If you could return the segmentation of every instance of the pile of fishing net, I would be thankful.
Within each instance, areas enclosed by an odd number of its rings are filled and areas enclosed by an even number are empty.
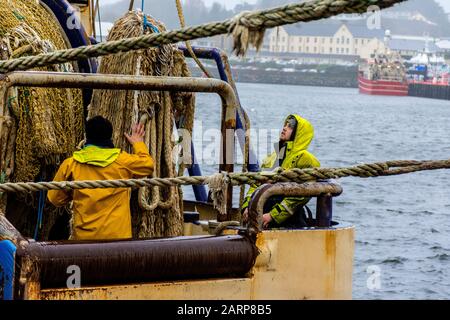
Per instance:
[[[81,89],[58,89],[18,87],[10,89],[4,106],[0,104],[0,180],[13,182],[28,181],[51,180],[59,165],[66,157],[70,156],[83,136],[83,106]],[[0,0],[0,59],[4,60],[54,51],[68,48],[60,27],[53,15],[37,1],[11,0]],[[0,210],[7,211],[8,218],[25,236],[31,236],[35,228],[39,199],[46,196],[35,193],[27,195],[8,195],[11,208],[6,208],[6,194],[0,197]],[[47,237],[56,217],[59,213],[54,207],[45,212],[43,227],[40,233],[41,237]],[[45,68],[33,69],[43,71],[72,72],[74,68],[73,64],[67,63]]]
[[[0,120],[0,181],[48,181],[52,179],[60,163],[72,154],[83,139],[83,109],[82,92],[78,89],[64,89],[19,87],[10,89]],[[132,124],[138,122],[145,123],[146,131],[145,141],[156,164],[154,177],[174,177],[184,172],[183,163],[177,166],[173,151],[176,143],[173,139],[174,125],[192,132],[195,98],[192,93],[182,93],[112,90],[94,90],[87,117],[102,115],[112,122],[114,129],[113,143],[124,151],[133,152],[124,136],[124,132],[129,132]],[[34,55],[67,48],[61,29],[54,17],[36,1],[0,0],[0,59],[9,59],[27,55]],[[180,187],[161,188],[152,186],[132,193],[133,236],[140,237],[174,236],[182,234],[183,218],[182,192]],[[136,75],[185,77],[190,75],[183,53],[174,44],[160,47],[102,57],[98,73]],[[48,205],[44,208],[45,192],[24,195],[18,194],[3,195],[0,199],[0,210],[6,213],[9,220],[27,237],[33,237],[38,214],[43,217],[37,222],[42,227],[39,231],[38,240],[48,239],[54,227],[57,216],[62,212]],[[144,34],[165,31],[165,25],[139,11],[130,11],[115,23],[108,37],[108,41],[138,36]],[[73,72],[74,66],[68,63],[34,70]]]
[[[176,92],[176,93],[148,91],[103,90],[94,90],[92,99],[89,109],[89,117],[101,115],[110,120],[114,129],[113,142],[116,147],[131,153],[131,147],[124,136],[124,132],[130,132],[132,124],[138,122],[145,123],[146,132],[145,141],[155,162],[154,177],[175,177],[179,174],[183,174],[184,168],[182,164],[177,168],[173,153],[175,142],[173,136],[174,125],[192,132],[194,112],[195,96],[191,93]],[[132,195],[133,236],[138,237],[157,237],[181,235],[183,226],[181,187],[174,187],[166,188],[153,187],[141,189]],[[165,45],[160,47],[124,53],[103,57],[100,63],[98,73],[107,74],[119,74],[149,76],[162,76],[183,77],[190,76],[183,54],[176,45]],[[165,26],[150,16],[146,16],[140,11],[130,11],[117,21],[109,32],[108,41],[123,39],[151,33],[165,31]]]

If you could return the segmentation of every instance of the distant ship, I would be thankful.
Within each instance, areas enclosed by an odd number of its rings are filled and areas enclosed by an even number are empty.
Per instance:
[[[358,79],[359,83],[359,92],[363,94],[376,95],[399,96],[408,96],[408,82],[406,78],[406,70],[400,56],[393,53],[387,53],[389,54],[378,55],[366,65],[362,66],[360,70]]]
[[[374,58],[366,63],[361,64],[358,75],[359,89],[360,94],[394,96],[414,96],[419,97],[450,100],[450,67],[446,64],[445,59],[429,53],[428,48],[426,48],[424,53],[419,54],[408,61],[404,61],[400,55],[387,49],[385,53],[379,54],[375,54]],[[387,30],[385,40],[386,48],[389,48],[390,32]]]
[[[359,92],[363,94],[374,95],[399,96],[408,96],[408,91],[409,87],[407,82],[403,81],[390,80],[373,80],[365,78],[364,76],[360,74],[359,79]]]

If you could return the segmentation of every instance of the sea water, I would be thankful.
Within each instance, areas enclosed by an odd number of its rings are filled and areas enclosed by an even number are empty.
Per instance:
[[[450,299],[450,170],[439,170],[396,176],[364,179],[360,178],[344,178],[339,180],[344,190],[342,195],[334,199],[333,217],[337,222],[353,224],[356,228],[353,286],[353,299]],[[362,95],[355,89],[238,83],[237,86],[241,103],[249,115],[252,129],[269,135],[268,144],[262,139],[256,139],[256,152],[260,161],[264,152],[269,152],[271,140],[281,128],[284,118],[294,112],[309,120],[315,128],[315,136],[309,149],[320,161],[323,167],[347,166],[391,160],[450,159],[450,102],[446,101],[408,97],[391,97]],[[205,175],[217,171],[218,167],[210,158],[214,156],[212,146],[214,129],[220,128],[221,103],[218,96],[210,94],[198,94],[195,117],[197,134],[193,136],[197,153],[202,153],[200,164]],[[186,198],[194,198],[191,189],[185,187]],[[234,203],[238,201],[238,188],[235,189]],[[243,158],[238,154],[238,161]]]

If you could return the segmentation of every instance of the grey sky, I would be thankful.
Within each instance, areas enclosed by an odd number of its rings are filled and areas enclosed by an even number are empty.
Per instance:
[[[256,3],[257,0],[203,0],[204,3],[209,6],[216,2],[226,6],[228,9],[232,8],[237,4],[246,2],[251,4]],[[103,5],[120,1],[121,0],[100,0],[100,4]],[[135,6],[140,6],[142,0],[135,0]],[[183,0],[183,2],[185,1],[187,0]]]
[[[256,3],[257,0],[204,0],[204,2],[208,5],[212,4],[214,2],[218,2],[225,5],[228,8],[233,8],[236,4],[241,3],[247,2],[248,3]],[[450,0],[437,0],[444,8],[446,11],[450,13]],[[294,1],[291,1],[287,0],[286,3],[292,2]]]
[[[241,3],[247,2],[248,3],[254,3],[258,0],[203,0],[207,5],[211,5],[213,2],[217,2],[222,4],[226,6],[228,8],[233,8],[236,4]],[[450,13],[450,0],[436,0],[444,7],[445,11]],[[120,0],[100,0],[100,3],[104,5],[104,4],[113,3],[118,1]],[[140,3],[140,0],[135,0],[135,4]],[[286,4],[292,1],[286,0]],[[169,0],[172,1],[174,0]]]
[[[228,8],[233,8],[236,4],[241,3],[247,2],[248,3],[256,3],[257,0],[202,0],[208,5],[210,5],[214,2],[218,2],[224,5]],[[450,13],[450,0],[437,0],[444,8],[446,11]],[[289,1],[287,0],[286,3],[292,2],[294,1]]]
[[[236,4],[242,3],[246,2],[252,4],[256,3],[256,0],[219,0],[221,1],[215,0],[204,0],[204,2],[206,5],[210,5],[215,2],[216,2],[220,3],[224,5],[229,9],[233,8]]]

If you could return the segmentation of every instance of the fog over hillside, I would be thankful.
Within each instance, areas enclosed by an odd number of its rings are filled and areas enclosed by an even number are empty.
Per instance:
[[[402,33],[421,35],[426,33],[434,37],[450,37],[450,24],[447,13],[438,3],[433,0],[410,0],[394,7],[383,11],[387,17],[382,19],[383,27],[397,30]],[[216,1],[212,6],[208,6],[201,0],[186,0],[184,6],[184,12],[187,25],[195,25],[213,21],[217,21],[227,19],[244,10],[252,10],[283,5],[292,2],[288,0],[260,0],[255,4],[238,4],[230,11]],[[175,1],[147,0],[145,2],[144,12],[151,15],[165,23],[169,29],[179,28],[179,21],[175,5]],[[101,13],[102,21],[108,21],[112,22],[125,13],[128,9],[130,0],[123,0],[116,3],[104,6]],[[420,21],[416,23],[401,22],[406,19],[404,15],[400,15],[401,19],[392,19],[393,13],[419,13],[425,17],[427,21]],[[140,7],[140,2],[135,0],[135,7]]]

